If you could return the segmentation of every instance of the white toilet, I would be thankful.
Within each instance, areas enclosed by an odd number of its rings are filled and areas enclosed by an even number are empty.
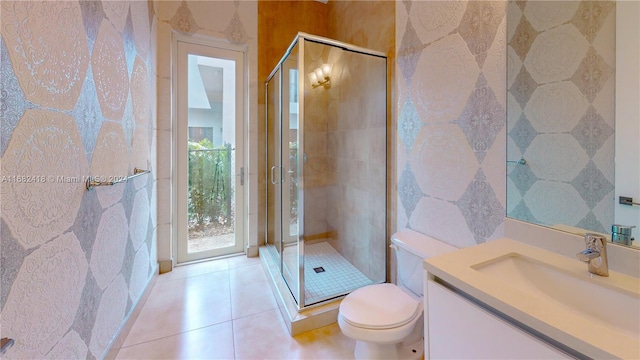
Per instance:
[[[421,359],[424,352],[423,327],[423,259],[454,251],[455,247],[411,230],[401,230],[392,236],[391,240],[397,263],[397,285],[386,283],[366,286],[352,292],[343,299],[339,308],[338,321],[339,326],[344,335],[356,340],[356,346],[354,354],[356,359]]]

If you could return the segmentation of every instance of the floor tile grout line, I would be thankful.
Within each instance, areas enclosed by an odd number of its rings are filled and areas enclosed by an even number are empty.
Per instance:
[[[120,350],[133,347],[144,344],[154,342],[160,340],[178,336],[192,332],[202,330],[214,326],[216,326],[231,322],[231,325],[233,329],[233,319],[223,321],[196,328],[179,332],[174,334],[162,336],[157,338],[147,340],[137,343],[121,347]]]
[[[233,321],[233,313],[231,308],[232,304],[230,284],[230,274],[228,269],[220,271],[227,271],[227,280],[229,298],[230,310],[230,319],[210,324],[196,328],[184,331],[181,331],[177,333],[156,338],[147,340],[121,347],[121,349],[127,348],[138,345],[144,344],[150,342],[184,334],[189,332],[203,329],[212,326],[223,324],[230,321]],[[199,274],[182,278],[172,279],[170,280],[176,280],[180,279],[183,280],[189,278],[193,278],[212,273],[207,273],[205,274]],[[153,291],[157,285],[157,282],[154,286]]]
[[[233,298],[231,288],[231,269],[228,269],[227,272],[228,280],[227,285],[228,283],[228,291],[230,308],[231,324],[232,349],[233,351],[233,359],[235,360],[236,356],[236,347],[235,349],[236,343],[234,325],[234,321],[233,310],[235,305],[233,301]]]
[[[187,330],[181,331],[175,333],[130,344],[121,347],[120,349],[131,348],[160,340],[181,336],[188,333],[197,331],[211,327],[228,323],[231,327],[231,333],[233,345],[233,358],[236,358],[236,343],[234,328],[234,320],[242,319],[251,316],[260,314],[264,312],[277,309],[277,306],[272,308],[259,311],[255,313],[242,316],[235,319],[233,317],[233,308],[237,306],[233,301],[231,271],[234,270],[239,272],[244,271],[248,268],[255,267],[262,264],[247,262],[239,266],[230,267],[228,263],[226,269],[217,269],[213,271],[209,271],[193,274],[185,274],[181,276],[169,279],[162,279],[161,284],[165,283],[170,284],[178,280],[185,281],[208,275],[217,274],[226,271],[228,300],[230,305],[230,309],[231,315],[230,319]],[[261,279],[258,283],[264,283],[268,286],[267,279]]]
[[[277,306],[275,307],[270,309],[266,309],[258,311],[258,312],[245,315],[232,319],[232,321],[240,320],[249,317],[261,314],[267,312],[275,310],[279,310]]]

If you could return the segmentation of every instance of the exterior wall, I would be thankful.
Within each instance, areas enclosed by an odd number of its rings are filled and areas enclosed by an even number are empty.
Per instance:
[[[67,1],[60,2],[2,1],[0,51],[2,140],[0,149],[2,169],[0,229],[2,336],[13,338],[16,344],[2,357],[11,358],[102,358],[157,270],[156,241],[156,137],[155,133],[156,17],[153,2]],[[89,176],[105,180],[116,179],[132,174],[134,167],[153,170],[128,182],[86,191],[84,180]]]
[[[396,28],[397,74],[396,81],[398,125],[397,154],[396,160],[398,201],[397,228],[410,228],[458,247],[466,247],[500,237],[504,234],[505,190],[506,60],[506,2],[490,1],[396,1]]]
[[[172,227],[172,210],[175,206],[176,196],[172,189],[172,172],[175,164],[172,157],[174,152],[173,143],[174,132],[172,128],[172,99],[171,95],[172,77],[171,58],[172,32],[237,45],[247,45],[247,54],[249,74],[249,119],[246,128],[248,135],[248,152],[244,154],[249,168],[245,170],[247,180],[244,185],[250,189],[249,199],[257,199],[258,163],[263,160],[255,145],[258,143],[257,110],[257,61],[258,57],[257,36],[257,2],[253,1],[155,1],[158,17],[158,79],[158,142],[166,145],[158,148],[158,158],[163,159],[158,165],[158,203],[162,205],[158,207],[158,261],[172,260],[172,241],[177,237],[177,229]],[[257,227],[258,209],[257,202],[250,202],[246,220],[245,235],[248,239],[248,246],[255,248],[257,244]]]

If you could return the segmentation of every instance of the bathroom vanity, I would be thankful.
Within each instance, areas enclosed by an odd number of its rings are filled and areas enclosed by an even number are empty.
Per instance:
[[[610,270],[608,277],[593,275],[587,271],[587,265],[575,259],[510,239],[504,238],[425,260],[424,266],[425,272],[425,358],[530,358],[547,359],[570,358],[605,358],[640,359],[640,278]]]

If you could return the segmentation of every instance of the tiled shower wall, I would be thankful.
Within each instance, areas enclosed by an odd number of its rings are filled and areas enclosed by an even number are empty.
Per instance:
[[[386,154],[386,59],[344,50],[336,47],[309,41],[305,43],[304,53],[305,73],[328,63],[332,64],[331,86],[313,88],[305,81],[304,116],[304,149],[306,156],[304,168],[304,233],[307,240],[313,239],[316,234],[329,238],[331,245],[364,274],[374,281],[384,281],[386,275],[384,267],[386,251],[385,212],[380,210],[385,208]]]
[[[334,232],[333,241],[334,247],[357,268],[374,282],[384,281],[386,274],[384,267],[380,265],[385,263],[386,251],[386,228],[385,224],[386,182],[386,59],[332,48],[328,57],[340,60],[334,62],[333,75],[337,77],[328,92],[329,99],[327,129],[328,133],[326,138],[331,168],[334,181],[326,194],[328,200],[326,218]]]
[[[15,339],[15,344],[3,358],[103,358],[108,347],[143,292],[156,269],[155,112],[155,36],[156,18],[153,3],[145,1],[65,1],[59,2],[3,1],[1,18],[0,111],[2,136],[0,150],[2,167],[0,232],[1,276],[0,300],[2,321],[1,336]],[[123,183],[87,191],[83,182],[89,175],[107,181],[132,174],[134,167],[155,171]]]
[[[510,217],[545,225],[561,224],[606,233],[614,219],[614,144],[615,34],[616,28],[615,1],[521,1],[509,3],[508,11],[508,118],[508,160],[526,159],[526,165],[508,165],[508,199],[507,212]]]
[[[297,156],[304,156],[303,175],[304,185],[300,193],[304,199],[304,206],[303,217],[304,225],[303,230],[305,239],[336,237],[331,232],[336,229],[331,227],[328,220],[328,211],[331,201],[329,193],[330,189],[335,186],[337,179],[335,165],[332,158],[331,144],[329,144],[328,123],[331,118],[330,94],[335,87],[328,89],[323,87],[311,88],[309,82],[305,77],[304,90],[304,97],[302,102],[304,106],[303,133],[299,135],[303,138],[303,153]],[[304,66],[300,66],[299,70],[307,73],[327,63],[332,47],[322,44],[306,41],[304,47]],[[335,69],[339,64],[334,64]],[[332,81],[336,82],[336,76]]]
[[[502,236],[506,202],[505,193],[506,63],[506,1],[397,1],[396,5],[397,97],[398,130],[397,154],[398,228],[410,228],[459,247],[469,246]]]

